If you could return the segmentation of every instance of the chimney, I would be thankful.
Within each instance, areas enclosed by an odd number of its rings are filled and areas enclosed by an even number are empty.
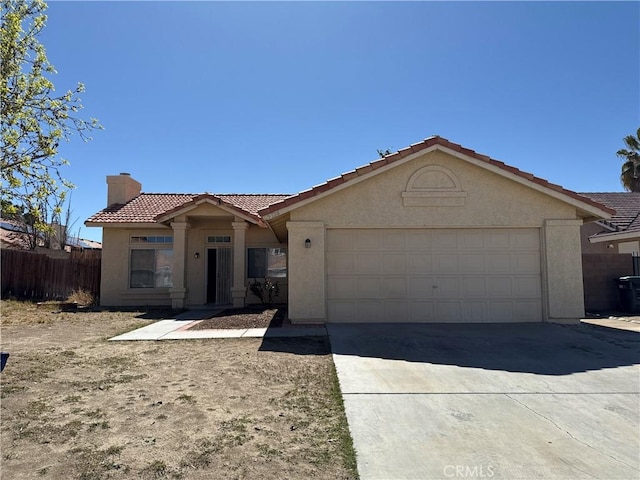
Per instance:
[[[108,192],[107,206],[110,206],[114,204],[123,204],[134,198],[140,194],[142,186],[139,182],[132,178],[129,173],[121,173],[118,175],[107,176]]]

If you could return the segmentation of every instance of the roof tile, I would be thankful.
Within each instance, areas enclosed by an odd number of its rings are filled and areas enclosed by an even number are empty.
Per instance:
[[[207,194],[169,194],[143,193],[125,204],[114,204],[88,218],[87,223],[156,223],[155,218],[175,209],[178,209],[201,197],[207,196]],[[226,203],[253,216],[257,216],[259,210],[290,195],[285,194],[217,194],[214,196]]]
[[[601,222],[616,231],[621,232],[640,232],[640,192],[591,192],[589,193],[580,193],[584,196],[615,210],[615,214],[609,219]],[[611,232],[601,232],[605,234]]]

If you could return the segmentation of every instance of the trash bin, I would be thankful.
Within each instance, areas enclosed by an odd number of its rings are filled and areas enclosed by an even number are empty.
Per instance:
[[[627,313],[640,313],[640,301],[639,297],[640,293],[640,276],[625,276],[617,279],[619,293],[620,295],[620,304],[623,311]]]

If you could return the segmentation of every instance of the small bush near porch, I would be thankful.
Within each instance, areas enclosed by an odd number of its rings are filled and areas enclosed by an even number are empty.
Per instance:
[[[135,479],[284,478],[356,479],[354,456],[326,338],[286,339],[240,339],[139,342],[107,342],[107,338],[171,315],[162,311],[106,311],[53,313],[54,309],[37,308],[32,304],[2,300],[2,350],[12,354],[1,378],[2,410],[1,452],[3,478]]]

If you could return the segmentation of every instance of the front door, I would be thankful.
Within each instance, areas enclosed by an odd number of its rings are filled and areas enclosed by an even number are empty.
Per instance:
[[[232,250],[227,246],[222,248],[211,248],[207,249],[207,303],[211,304],[224,305],[232,303],[231,291],[232,281]]]

